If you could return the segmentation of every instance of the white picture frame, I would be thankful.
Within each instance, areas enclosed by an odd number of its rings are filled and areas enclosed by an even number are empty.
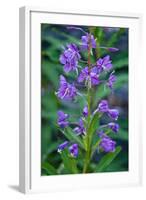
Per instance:
[[[141,20],[142,16],[139,14],[135,14],[94,11],[60,11],[43,8],[24,7],[20,9],[20,159],[20,176],[20,191],[24,193],[43,192],[68,190],[77,189],[96,189],[102,187],[132,186],[141,184],[142,178],[142,137],[140,123],[140,119],[139,100],[136,94],[140,94],[140,85],[134,83],[140,81],[140,73],[139,71],[142,66],[139,63],[141,59],[140,56],[140,52],[136,49],[140,49],[141,41]],[[127,172],[106,173],[69,175],[51,176],[41,177],[40,170],[40,114],[41,112],[40,103],[40,38],[40,23],[68,24],[108,26],[109,24],[113,27],[125,27],[129,28],[129,119],[129,171]]]

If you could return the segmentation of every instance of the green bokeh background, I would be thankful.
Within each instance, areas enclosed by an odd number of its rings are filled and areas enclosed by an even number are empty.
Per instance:
[[[60,102],[55,95],[55,91],[57,91],[59,86],[59,78],[60,74],[64,74],[63,67],[59,62],[59,57],[65,46],[70,43],[74,43],[78,45],[83,34],[80,30],[69,30],[63,25],[58,25],[42,24],[41,27],[41,163],[49,163],[56,168],[59,174],[64,174],[68,173],[63,169],[63,166],[60,155],[57,151],[57,146],[65,140],[64,136],[56,129],[57,112],[60,108],[65,112],[71,115],[73,120],[77,120],[81,114],[84,103],[80,97],[78,97],[79,103],[64,102]],[[117,157],[104,172],[109,172],[128,171],[128,29],[124,28],[96,27],[81,27],[86,31],[90,31],[97,39],[97,45],[101,46],[116,47],[120,49],[119,51],[114,53],[110,53],[103,49],[94,52],[94,56],[91,61],[95,64],[97,56],[101,57],[107,54],[110,55],[113,62],[115,73],[117,77],[117,81],[114,88],[114,94],[111,95],[110,91],[108,89],[104,89],[103,86],[99,86],[97,90],[95,90],[92,97],[94,100],[92,106],[93,109],[97,106],[97,102],[101,99],[108,99],[110,106],[117,107],[120,111],[120,116],[118,122],[120,125],[120,129],[119,134],[112,134],[112,138],[116,140],[117,144],[121,145],[122,149],[120,153]],[[101,157],[95,155],[94,157],[93,168]],[[50,175],[48,171],[42,168],[41,173],[43,175]],[[71,80],[75,77],[75,73],[70,73],[68,79]],[[103,118],[101,123],[106,123],[108,119],[107,118]],[[82,57],[86,58],[85,53],[82,53]]]

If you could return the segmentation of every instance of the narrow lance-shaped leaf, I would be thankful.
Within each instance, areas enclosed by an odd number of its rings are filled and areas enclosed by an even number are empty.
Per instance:
[[[89,140],[91,144],[92,140],[93,133],[97,130],[97,129],[99,125],[99,116],[100,118],[99,113],[96,113],[92,118],[90,122],[87,135],[89,136]]]
[[[81,139],[80,136],[76,135],[72,130],[70,127],[66,127],[64,132],[63,133],[66,137],[68,140],[73,141],[78,143],[81,148],[85,149],[84,144]]]
[[[92,151],[92,156],[98,147],[100,143],[101,139],[102,138],[98,138],[98,139],[94,145],[93,144]],[[113,132],[109,129],[103,134],[107,135],[111,132]]]
[[[77,165],[76,161],[77,162],[75,158],[71,157],[70,156],[67,150],[66,149],[62,151],[61,154],[61,158],[62,158],[65,169],[70,173],[78,173]]]
[[[44,162],[43,164],[42,162],[42,169],[43,169],[50,175],[56,175],[57,173],[56,169],[49,163],[48,162]]]
[[[113,64],[117,70],[118,69],[125,67],[123,66],[128,66],[128,58],[127,57],[123,58],[122,56],[122,58],[114,62],[113,63]]]

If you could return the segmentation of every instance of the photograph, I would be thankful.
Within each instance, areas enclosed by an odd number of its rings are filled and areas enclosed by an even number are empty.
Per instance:
[[[65,24],[53,24],[41,23],[41,36],[40,40],[41,46],[40,52],[41,56],[41,138],[41,164],[41,176],[97,173],[120,172],[129,171],[129,144],[128,129],[129,125],[128,118],[129,97],[128,80],[129,75],[128,70],[128,59],[129,29],[121,27],[107,27],[98,26],[98,21],[96,26],[89,26]]]

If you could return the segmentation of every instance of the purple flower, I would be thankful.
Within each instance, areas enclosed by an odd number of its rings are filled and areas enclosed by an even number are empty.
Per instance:
[[[99,75],[93,72],[91,68],[90,76],[91,84],[92,85],[98,85],[100,83],[99,76]]]
[[[74,128],[74,130],[77,135],[84,134],[85,134],[85,130],[83,120],[81,119],[80,118],[78,126]]]
[[[110,60],[110,56],[108,55],[103,58],[99,58],[96,63],[97,69],[99,74],[100,73],[104,70],[107,71],[109,71],[112,67],[112,63],[111,62],[113,61]]]
[[[114,132],[117,133],[119,130],[119,124],[113,122],[109,122],[111,123],[108,123],[108,127]]]
[[[66,128],[64,127],[68,126],[69,122],[67,120],[69,116],[70,115],[66,114],[62,111],[58,111],[58,119],[57,121],[58,125],[62,128]]]
[[[58,152],[60,152],[64,150],[68,145],[68,143],[70,142],[66,141],[58,146]]]
[[[78,65],[78,61],[81,57],[79,53],[79,51],[76,45],[74,44],[71,44],[67,45],[68,49],[66,49],[63,53],[62,55],[61,53],[60,59],[59,59],[62,65],[63,64],[64,66],[64,71],[68,73],[70,71],[76,70],[76,69]]]
[[[78,82],[83,82],[83,81],[88,79],[89,74],[89,70],[88,67],[84,67],[86,68],[82,69],[80,74],[78,78]]]
[[[115,52],[119,51],[119,49],[114,47],[108,47],[107,49],[111,52]]]
[[[101,139],[104,135],[105,137],[105,134],[103,130],[99,130],[101,131],[97,132],[98,135]]]
[[[98,48],[105,49],[111,52],[115,52],[119,51],[119,49],[114,47],[107,47],[101,46]]]
[[[84,67],[86,68],[82,69],[78,78],[78,82],[89,81],[91,82],[91,85],[98,85],[100,83],[99,76],[95,71],[95,68],[93,68],[89,70],[89,68],[88,67]]]
[[[107,112],[108,112],[109,108],[108,107],[108,101],[107,100],[103,100],[99,103],[98,108],[99,112],[104,112],[102,113]]]
[[[83,109],[83,113],[84,117],[87,117],[88,115],[88,106],[85,106]]]
[[[64,76],[61,75],[60,78],[60,87],[57,93],[57,96],[61,99],[68,100],[72,100],[77,94],[77,90],[73,84],[69,84],[66,80]]]
[[[119,111],[116,109],[109,109],[109,108],[107,100],[103,100],[99,103],[98,108],[93,112],[95,113],[99,111],[99,112],[103,113],[107,113],[109,117],[115,120],[117,120],[119,115]]]
[[[76,52],[76,55],[79,60],[80,58],[80,56],[78,48],[79,47],[75,46],[77,45],[72,43],[67,45],[68,49],[73,51]]]
[[[107,85],[111,90],[113,87],[113,85],[116,81],[116,77],[113,73],[115,72],[112,72],[109,77],[108,82],[107,80]]]
[[[75,157],[75,159],[78,155],[78,144],[75,143],[73,144],[69,147],[69,149],[71,156]]]
[[[81,47],[83,50],[87,50],[90,48],[88,47],[95,48],[96,48],[96,40],[95,40],[93,35],[87,33],[86,35],[81,37],[82,45],[81,43]]]
[[[108,112],[109,117],[113,118],[111,119],[117,120],[119,115],[119,111],[116,109],[109,109]]]
[[[115,150],[115,148],[116,142],[111,139],[110,137],[106,136],[104,136],[101,140],[100,145],[99,145],[101,149],[102,149],[106,152],[114,152]]]

